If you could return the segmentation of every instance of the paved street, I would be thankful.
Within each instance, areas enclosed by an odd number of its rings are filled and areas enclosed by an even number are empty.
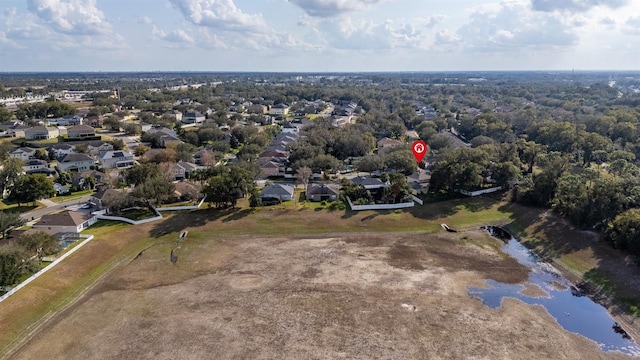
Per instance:
[[[21,214],[21,215],[25,220],[29,221],[33,218],[36,219],[48,214],[54,213],[76,205],[82,204],[87,202],[91,195],[87,195],[83,197],[78,199],[77,199],[61,203],[55,203],[48,201],[43,202],[47,207],[31,211]]]

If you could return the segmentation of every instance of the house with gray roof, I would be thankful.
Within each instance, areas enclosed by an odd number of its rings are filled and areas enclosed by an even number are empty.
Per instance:
[[[75,172],[87,171],[91,169],[91,166],[95,165],[95,160],[86,154],[72,153],[70,154],[66,154],[62,156],[57,159],[58,163],[58,169],[62,172],[70,171]]]
[[[55,138],[59,136],[59,130],[55,127],[35,126],[25,130],[25,139],[32,140],[45,140]]]
[[[261,192],[261,199],[271,199],[275,198],[284,201],[288,200],[292,200],[294,195],[294,187],[290,185],[286,184],[275,184],[264,187]]]
[[[335,184],[316,183],[308,184],[305,195],[307,200],[314,201],[334,201],[338,199],[339,195],[339,185]]]
[[[53,235],[60,233],[79,233],[97,222],[97,217],[89,213],[73,211],[64,212],[55,214],[43,215],[41,219],[31,227],[35,230],[44,232]]]
[[[134,165],[134,156],[126,151],[118,150],[116,151],[108,151],[100,155],[99,162],[103,169],[126,168]]]

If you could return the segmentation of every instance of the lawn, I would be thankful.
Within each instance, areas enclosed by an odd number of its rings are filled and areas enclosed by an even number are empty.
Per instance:
[[[82,191],[77,192],[67,195],[62,196],[58,196],[48,199],[50,200],[57,203],[74,200],[95,193],[93,190],[84,190]]]
[[[157,214],[149,209],[143,208],[138,208],[134,209],[129,209],[121,212],[120,216],[136,221],[141,220],[152,218],[156,216],[157,216]]]
[[[45,206],[37,201],[35,206],[31,203],[18,205],[17,203],[6,200],[2,200],[0,203],[0,211],[11,211],[18,212],[22,213],[34,210],[40,208]]]

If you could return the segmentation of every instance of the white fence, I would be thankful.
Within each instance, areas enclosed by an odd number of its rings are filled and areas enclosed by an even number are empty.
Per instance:
[[[202,205],[206,199],[206,195],[197,205],[185,206],[164,207],[159,207],[155,209],[160,212],[163,211],[173,211],[188,210],[192,210],[199,209]]]
[[[120,221],[135,225],[137,225],[155,221],[162,219],[163,218],[162,214],[155,217],[141,220],[134,220],[123,217],[113,216],[102,215],[98,215],[97,218],[103,220]]]
[[[414,195],[411,195],[414,202],[419,203],[417,204],[422,205],[424,204],[423,200],[419,198]]]
[[[353,204],[349,197],[346,198],[350,206],[351,210],[355,211],[370,210],[387,210],[414,207],[415,203],[413,202],[393,204],[383,204],[361,205],[353,205]]]
[[[463,190],[458,190],[458,192],[464,195],[470,196],[472,197],[495,192],[499,191],[503,189],[503,187],[495,187],[493,188],[479,190],[471,192]]]
[[[60,262],[83,246],[95,237],[92,235],[78,235],[81,237],[86,237],[86,239],[76,246],[58,258],[50,264],[33,275],[0,297],[0,303],[6,299],[22,288],[42,275],[51,269]]]

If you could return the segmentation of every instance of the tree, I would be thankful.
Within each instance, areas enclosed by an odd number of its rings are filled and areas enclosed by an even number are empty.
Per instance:
[[[150,150],[151,149],[147,146],[143,145],[138,145],[140,146],[137,146],[134,152],[135,156],[141,156],[145,154],[146,152]]]
[[[49,198],[55,195],[55,191],[53,186],[53,182],[43,174],[27,174],[19,176],[16,183],[13,188],[12,195],[19,204],[33,201],[35,203],[36,200],[44,198]]]
[[[137,164],[127,170],[124,175],[124,178],[127,183],[131,185],[137,186],[143,183],[149,179],[155,177],[162,175],[160,166],[155,163],[147,163],[143,164]]]
[[[372,172],[385,169],[385,163],[383,157],[378,155],[370,155],[361,158],[356,162],[356,167],[358,171],[367,172]]]
[[[10,212],[4,211],[0,213],[0,230],[2,233],[3,240],[8,235],[8,231],[13,228],[21,226],[25,224],[25,220],[20,216],[20,213],[16,212]]]
[[[24,163],[20,159],[14,158],[9,158],[3,163],[3,167],[0,171],[0,186],[3,193],[5,189],[10,189],[15,184],[23,170]]]
[[[18,240],[18,243],[31,253],[38,256],[40,258],[45,255],[49,255],[54,254],[60,251],[61,249],[60,243],[56,237],[56,236],[45,233],[45,232],[40,231],[34,233],[21,235]]]
[[[296,170],[296,172],[295,176],[298,181],[302,182],[303,185],[306,190],[310,177],[312,176],[313,172],[311,168],[304,166],[306,167],[301,167]]]
[[[109,142],[113,145],[114,150],[123,150],[125,146],[125,144],[123,140],[121,139],[113,139],[113,140]]]
[[[636,256],[640,256],[640,209],[630,209],[618,215],[608,226],[604,233],[605,235],[605,239],[611,243],[616,248],[627,251]]]
[[[411,151],[403,148],[396,148],[389,152],[384,155],[384,161],[387,169],[395,172],[399,172],[405,175],[409,175],[413,173],[417,170],[417,163]]]
[[[169,178],[165,176],[154,176],[146,180],[134,188],[132,192],[132,196],[146,200],[153,200],[156,204],[160,204],[171,196],[172,196],[175,190],[175,186]]]
[[[31,259],[31,255],[21,246],[14,244],[0,246],[0,286],[14,285],[21,276],[28,272],[37,270],[40,262],[36,259]]]

